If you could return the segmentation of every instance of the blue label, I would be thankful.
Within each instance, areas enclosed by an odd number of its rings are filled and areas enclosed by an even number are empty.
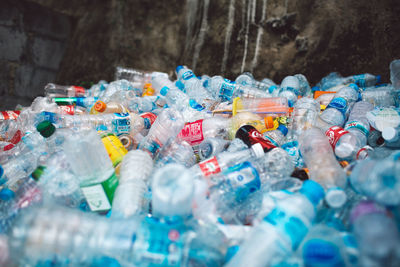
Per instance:
[[[182,78],[183,80],[187,80],[193,77],[194,77],[194,73],[190,70],[188,71],[187,71],[182,74]]]
[[[226,79],[223,80],[226,81],[222,83],[221,86],[219,93],[219,97],[226,101],[231,101],[235,90],[235,84]]]
[[[340,251],[336,244],[320,239],[313,239],[306,242],[303,248],[303,259],[306,266],[337,266],[337,267],[341,266],[345,266],[345,265],[341,256]]]
[[[292,159],[295,164],[295,166],[300,168],[304,167],[304,162],[301,155],[298,145],[298,142],[296,141],[292,141],[282,145],[281,148],[285,150]]]
[[[190,99],[189,101],[189,105],[194,109],[200,111],[204,109],[204,107],[198,103],[193,99]]]
[[[307,233],[308,229],[304,223],[298,218],[286,213],[286,212],[278,207],[271,211],[264,219],[264,221],[271,224],[275,226],[279,229],[287,236],[288,236],[291,241],[293,250],[296,250],[299,245]]]
[[[59,120],[59,114],[50,112],[44,111],[40,113],[36,119],[37,123],[39,123],[43,121],[47,120],[54,124],[56,124]]]
[[[130,132],[130,118],[128,113],[115,113],[114,115],[120,118],[116,118],[112,120],[112,131],[117,135]]]
[[[250,162],[247,161],[229,168],[222,173],[226,176],[227,182],[232,188],[235,194],[235,199],[237,202],[241,202],[247,199],[249,195],[257,191],[261,188],[261,183],[259,175],[257,171],[254,167]]]
[[[341,112],[344,116],[345,115],[347,108],[347,103],[346,99],[345,99],[341,97],[337,97],[337,98],[332,99],[328,106],[327,105],[326,109],[330,108],[334,108]]]
[[[286,87],[285,90],[288,91],[294,92],[296,96],[299,96],[300,93],[298,89],[291,87]]]

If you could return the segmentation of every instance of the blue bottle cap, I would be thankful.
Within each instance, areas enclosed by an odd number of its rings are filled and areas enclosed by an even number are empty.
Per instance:
[[[171,89],[166,86],[165,86],[160,90],[160,94],[163,96],[165,96],[168,92],[168,91]]]
[[[3,188],[0,192],[0,199],[6,201],[7,201],[15,197],[15,193],[11,190],[7,188]]]
[[[307,197],[315,206],[318,205],[319,201],[324,198],[325,194],[323,187],[318,183],[314,181],[310,180],[306,180],[303,184],[300,190],[300,194],[301,193],[307,196]]]
[[[175,84],[181,91],[183,91],[185,86],[184,85],[180,80],[177,80]]]
[[[381,83],[381,75],[378,75],[376,76],[377,80],[377,84]]]
[[[0,178],[3,176],[4,172],[4,170],[2,166],[0,164]]]
[[[287,127],[283,125],[279,125],[277,128],[277,130],[281,131],[284,136],[286,136],[288,132],[288,131]]]
[[[185,68],[181,65],[178,65],[176,68],[176,73],[178,73],[181,69]]]
[[[358,92],[359,91],[359,87],[354,83],[352,83],[348,86],[351,88],[352,88]]]

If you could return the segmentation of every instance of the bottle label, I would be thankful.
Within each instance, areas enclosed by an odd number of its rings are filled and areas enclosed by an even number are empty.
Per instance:
[[[119,164],[122,160],[123,158],[128,152],[119,139],[113,134],[107,134],[109,135],[104,135],[101,139],[105,147],[112,162],[114,167]]]
[[[305,167],[304,166],[304,162],[301,155],[299,148],[298,141],[292,141],[282,145],[281,148],[285,150],[292,159],[296,167],[301,168]]]
[[[219,97],[222,98],[223,101],[231,101],[233,96],[233,94],[235,90],[235,84],[230,81],[226,79],[224,79],[224,81],[221,85],[221,87],[219,93]]]
[[[83,193],[88,203],[91,210],[94,211],[106,211],[111,209],[111,205],[114,195],[115,190],[118,185],[118,180],[114,172],[113,175],[105,181],[99,184],[89,186],[81,187]]]
[[[62,105],[64,106],[59,106],[59,107],[61,110],[62,114],[74,115],[75,113],[75,109],[73,105]]]
[[[223,172],[226,177],[227,182],[233,189],[235,193],[235,198],[236,202],[240,203],[247,199],[249,195],[257,191],[261,188],[261,182],[258,171],[256,169],[250,162],[247,161],[236,165],[229,168]]]
[[[360,122],[356,121],[351,121],[346,124],[344,129],[347,130],[354,128],[358,129],[359,130],[365,134],[367,137],[369,133],[369,130],[364,127]]]
[[[57,124],[59,120],[59,117],[57,113],[50,112],[44,111],[37,116],[36,122],[41,122],[45,120],[47,120],[54,124]]]
[[[252,146],[253,144],[259,143],[261,144],[264,150],[264,152],[267,152],[277,147],[268,139],[263,136],[258,130],[254,129],[253,129],[249,131],[249,140]]]
[[[150,129],[152,124],[153,124],[157,117],[154,113],[148,112],[146,112],[139,115],[144,119],[145,126],[145,129]]]
[[[212,158],[199,163],[199,166],[204,176],[209,176],[213,174],[216,174],[221,172],[221,169],[218,162],[216,156],[212,157]]]
[[[331,101],[326,108],[326,109],[330,108],[334,108],[341,112],[344,116],[345,115],[347,107],[347,103],[346,99],[345,99],[341,97],[337,97],[331,100]]]
[[[190,107],[198,111],[204,110],[204,108],[201,104],[197,103],[194,99],[190,99],[189,102]]]
[[[13,120],[17,119],[20,114],[20,111],[1,111],[0,114],[0,121],[5,120]]]
[[[281,232],[290,238],[292,245],[292,250],[296,250],[299,245],[308,232],[308,228],[306,226],[299,218],[292,216],[288,214],[283,210],[278,207],[272,210],[264,219],[264,221],[277,227]]]
[[[193,72],[189,70],[190,71],[187,71],[182,74],[182,78],[183,80],[187,80],[193,77],[194,77],[194,73]]]
[[[284,90],[293,92],[293,94],[294,92],[296,96],[299,96],[300,94],[299,90],[296,88],[291,87],[288,87],[284,88]]]
[[[271,142],[271,143],[277,147],[279,146],[277,142],[275,141],[270,137],[266,134],[263,136]]]
[[[331,266],[346,266],[341,256],[338,246],[334,243],[326,240],[314,238],[314,239],[309,240],[304,244],[303,251],[303,258],[307,266],[316,266],[320,265]]]
[[[114,115],[118,118],[113,119],[112,122],[112,131],[117,135],[118,135],[131,132],[130,131],[130,120],[129,113],[114,113]]]
[[[187,123],[183,128],[177,137],[187,142],[191,145],[194,146],[199,144],[204,140],[202,124],[203,124],[203,120],[198,120],[196,121],[191,123]]]
[[[11,143],[15,145],[15,144],[19,143],[22,138],[22,132],[19,130],[17,130],[13,136],[9,141]]]
[[[338,126],[334,126],[330,128],[325,132],[325,134],[328,138],[330,145],[331,143],[332,148],[335,148],[336,143],[337,143],[341,136],[342,136],[345,134],[349,133],[349,132],[342,128]]]

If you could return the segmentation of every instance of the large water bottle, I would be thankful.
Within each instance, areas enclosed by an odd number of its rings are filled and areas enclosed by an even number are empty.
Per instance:
[[[169,138],[175,138],[182,129],[184,125],[184,120],[181,113],[176,110],[171,108],[167,108],[159,115],[153,124],[147,136],[139,143],[138,148],[147,151],[154,157],[161,147],[167,142]]]
[[[318,183],[311,181],[305,181],[299,192],[279,201],[276,207],[266,216],[262,222],[253,228],[245,242],[240,246],[238,251],[227,264],[226,266],[265,266],[273,264],[280,261],[287,256],[293,251],[295,251],[305,236],[314,219],[316,211],[316,207],[324,195],[323,189]]]
[[[363,88],[373,86],[381,82],[381,77],[382,76],[378,75],[377,76],[367,73],[363,74],[355,75],[348,77],[347,76],[347,81],[350,82],[357,84],[359,87]]]
[[[389,217],[386,210],[372,202],[362,202],[351,210],[351,216],[352,228],[359,247],[360,254],[359,257],[359,266],[399,266],[399,260],[397,255],[399,244],[399,233],[395,223],[392,218]],[[374,243],[374,247],[370,245]]]
[[[381,204],[386,205],[398,205],[400,201],[400,153],[395,151],[388,157],[381,159],[374,159],[368,158],[358,163],[354,168],[350,176],[350,181],[355,190]]]
[[[118,180],[115,174],[113,166],[109,156],[97,132],[93,130],[85,130],[73,134],[66,139],[63,145],[64,150],[67,156],[68,163],[69,163],[73,172],[78,178],[80,182],[80,186],[92,211],[106,211],[110,209],[114,194],[114,192],[118,184]]]
[[[44,91],[45,91],[45,95],[50,98],[59,97],[82,97],[86,96],[86,92],[84,88],[79,86],[67,86],[59,85],[52,83],[50,83],[45,86]]]
[[[293,107],[301,93],[300,90],[300,84],[298,78],[294,76],[286,76],[282,81],[280,86],[281,88],[279,95],[279,96],[288,98],[288,103],[290,107]]]
[[[319,183],[327,189],[325,200],[332,207],[341,207],[346,201],[346,195],[344,189],[346,186],[346,175],[342,168],[337,161],[334,155],[330,144],[327,137],[317,128],[311,128],[303,133],[303,134],[300,138],[300,150],[304,160],[308,168],[311,180],[317,181]]]
[[[112,205],[112,217],[121,217],[125,218],[141,214],[146,214],[148,211],[148,202],[146,196],[148,192],[149,181],[150,175],[153,169],[153,162],[148,153],[140,150],[132,150],[125,155],[121,164],[120,171],[119,185],[116,189]]]
[[[362,91],[361,95],[363,100],[372,104],[376,107],[376,106],[385,107],[395,106],[396,104],[396,92],[393,87],[393,86],[389,84],[390,85],[375,87],[369,87]]]
[[[223,101],[227,101],[231,102],[239,93],[239,87],[236,83],[224,78],[221,76],[215,76],[211,78],[210,83],[210,88],[216,98],[220,98]]]
[[[342,127],[346,119],[348,110],[354,102],[358,100],[359,97],[358,86],[354,84],[350,84],[350,85],[343,88],[339,90],[326,108],[321,114],[320,117],[322,120],[331,125],[334,125]]]

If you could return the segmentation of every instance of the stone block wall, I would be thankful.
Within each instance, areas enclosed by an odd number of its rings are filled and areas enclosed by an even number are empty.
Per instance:
[[[57,73],[67,45],[72,26],[70,17],[56,12],[37,4],[29,2],[16,0],[4,0],[0,2],[0,110],[10,109],[14,109],[16,104],[29,105],[35,96],[43,95],[43,88],[47,83],[56,81]]]

